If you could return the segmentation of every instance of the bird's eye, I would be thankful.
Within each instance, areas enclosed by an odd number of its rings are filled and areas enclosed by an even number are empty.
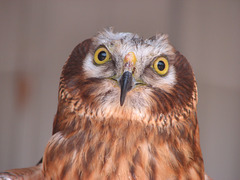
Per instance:
[[[159,57],[154,61],[153,66],[154,70],[160,75],[165,75],[168,71],[169,67],[168,60],[164,57]]]
[[[94,58],[95,63],[101,65],[99,64],[103,64],[110,60],[110,54],[108,50],[104,47],[100,47],[95,51]]]

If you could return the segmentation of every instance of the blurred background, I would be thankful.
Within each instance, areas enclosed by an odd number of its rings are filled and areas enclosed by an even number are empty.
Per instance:
[[[113,26],[116,31],[133,32],[147,38],[160,32],[169,34],[170,41],[189,61],[193,67],[198,84],[199,92],[198,117],[200,128],[201,143],[206,171],[213,179],[221,180],[235,180],[240,179],[240,129],[240,34],[240,0],[218,0],[200,1],[176,0],[150,0],[146,1],[136,0],[93,0],[83,1],[71,0],[67,1],[61,0],[44,1],[40,0],[0,0],[0,171],[12,168],[32,166],[41,158],[51,133],[53,119],[57,109],[57,95],[59,79],[62,67],[74,47],[79,43],[107,27]]]

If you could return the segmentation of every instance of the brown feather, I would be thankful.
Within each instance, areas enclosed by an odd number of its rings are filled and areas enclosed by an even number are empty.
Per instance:
[[[137,47],[139,45],[149,48],[154,41],[157,48],[161,47],[158,43],[162,43],[166,49],[164,56],[169,59],[169,66],[173,67],[176,83],[172,85],[167,84],[160,86],[149,83],[138,87],[128,92],[128,96],[123,106],[114,102],[120,90],[113,78],[104,78],[104,76],[88,76],[91,72],[87,73],[84,64],[88,55],[92,55],[99,45],[96,41],[97,37],[104,42],[107,38],[111,39],[111,32],[102,32],[99,36],[84,41],[75,47],[64,66],[60,80],[57,112],[53,124],[53,135],[49,141],[44,153],[43,164],[37,167],[36,173],[41,176],[39,169],[43,168],[44,179],[123,179],[130,179],[134,180],[143,179],[202,179],[206,178],[200,145],[196,106],[198,98],[196,81],[191,67],[186,58],[177,51],[170,45],[165,35],[160,35],[145,41],[137,36],[129,34],[118,40],[114,37],[112,42],[107,47],[113,48],[114,42],[118,48],[127,43]],[[145,67],[141,72],[146,75],[145,81],[154,81],[159,78],[147,62]],[[34,175],[34,168],[22,170],[15,170],[4,173],[3,177],[10,175],[21,177],[23,171],[24,177],[28,174]],[[112,68],[122,69],[113,55],[112,61],[105,65],[102,70],[113,72]],[[135,104],[136,97],[140,100]],[[141,70],[136,69],[137,74]]]
[[[7,180],[22,180],[20,179],[28,180],[32,180],[32,179],[36,180],[40,180],[44,179],[44,177],[42,169],[42,164],[40,164],[37,166],[27,168],[17,169],[8,170],[4,172],[0,173],[0,179]]]
[[[96,98],[96,87],[100,86],[103,80],[96,78],[86,78],[83,73],[82,64],[86,54],[90,51],[92,44],[92,40],[86,40],[75,48],[63,69],[60,84],[58,109],[54,123],[53,136],[49,142],[45,151],[44,158],[44,171],[46,179],[158,179],[204,179],[204,170],[202,156],[199,141],[199,132],[196,114],[197,94],[196,84],[191,67],[185,58],[178,51],[173,62],[176,69],[177,83],[171,91],[175,93],[169,93],[157,88],[153,89],[151,97],[153,102],[152,107],[148,107],[148,119],[136,121],[130,118],[128,114],[116,109],[115,117],[104,115]]]

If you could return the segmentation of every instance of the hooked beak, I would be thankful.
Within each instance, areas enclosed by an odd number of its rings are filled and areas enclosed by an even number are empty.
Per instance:
[[[123,106],[127,93],[127,92],[131,90],[132,86],[132,76],[134,72],[135,68],[136,61],[136,57],[134,53],[132,52],[130,52],[125,56],[124,61],[124,67],[123,74],[119,82],[121,87],[120,104],[122,106]]]
[[[129,90],[131,90],[132,86],[132,73],[128,71],[124,72],[120,80],[121,89],[120,102],[121,107],[124,103],[126,95]]]

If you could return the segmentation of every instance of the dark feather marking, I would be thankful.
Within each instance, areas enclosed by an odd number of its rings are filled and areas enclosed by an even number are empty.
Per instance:
[[[133,157],[133,161],[134,165],[139,164],[141,161],[140,152],[139,154],[139,150],[138,148],[134,156]]]
[[[184,154],[175,147],[174,146],[176,145],[170,145],[169,147],[171,151],[174,155],[180,164],[183,166],[185,165],[186,161]]]
[[[149,164],[151,168],[151,172],[149,172],[149,179],[151,180],[155,180],[156,178],[156,161],[155,163],[154,159],[151,159],[149,163]]]
[[[165,115],[166,114],[170,112],[172,108],[171,104],[171,100],[166,93],[167,92],[161,91],[163,90],[158,89],[158,93],[162,94],[160,95],[162,96],[158,97],[159,103],[162,103],[164,107],[165,111]]]
[[[92,124],[90,119],[88,118],[86,118],[83,128],[83,129],[88,131],[90,129],[91,125]]]
[[[189,117],[185,114],[187,113],[182,113],[182,115],[186,121],[186,119]]]
[[[195,168],[194,168],[196,172],[201,179],[202,176],[202,172]]]
[[[89,148],[87,152],[87,163],[91,164],[92,159],[94,158],[95,150],[94,148],[90,147]]]
[[[79,100],[78,100],[74,103],[74,107],[77,107],[77,105],[79,102]]]
[[[194,114],[194,122],[197,126],[198,122],[197,117],[197,112],[195,110],[193,114]]]
[[[157,106],[159,110],[158,112],[160,112],[164,114],[165,114],[169,111],[168,106],[168,104],[166,103],[168,103],[165,99],[165,97],[161,90],[157,89],[156,89],[153,91],[152,92],[154,96],[151,98],[154,99],[157,104],[155,105]]]
[[[89,176],[91,172],[91,170],[92,169],[88,168],[89,167],[88,164],[87,159],[85,157],[85,153],[83,153],[81,160],[81,166],[82,164],[84,174]]]
[[[121,138],[119,141],[120,147],[122,148],[118,148],[115,156],[114,159],[116,162],[119,160],[126,150],[126,139],[125,138]]]
[[[165,93],[166,99],[168,102],[172,110],[174,108],[175,104],[174,97],[169,93],[165,92],[164,95]]]
[[[78,171],[77,173],[80,180],[82,177],[83,172],[82,171]]]
[[[178,131],[180,132],[180,136],[183,138],[186,138],[186,134],[185,127],[179,126],[177,126]]]
[[[61,176],[60,174],[61,179],[65,179],[64,178],[66,175],[68,171],[72,166],[72,165],[69,160],[67,163],[65,163],[61,172]]]
[[[164,115],[161,113],[159,117],[159,121],[162,121]]]
[[[170,123],[170,126],[172,126],[172,118],[169,114],[168,117],[168,119]]]
[[[74,117],[69,124],[67,128],[66,126],[66,132],[69,132],[66,134],[73,132],[75,130],[76,122],[76,118],[74,115]]]
[[[75,139],[71,137],[72,138],[69,138],[65,146],[67,147],[65,148],[67,153],[71,153],[74,149],[74,145]]]
[[[178,121],[179,121],[179,117],[175,114],[174,113],[174,118]]]
[[[15,177],[16,178],[18,178],[17,175],[13,174],[15,173],[7,172],[3,172],[3,174]],[[2,176],[2,171],[1,174]],[[7,177],[6,180],[8,179]],[[5,180],[4,178],[3,180]]]
[[[96,87],[95,86],[91,86],[89,87],[86,89],[84,89],[86,90],[82,92],[82,99],[84,100],[88,100],[88,98],[92,95],[95,90],[96,92]]]
[[[85,144],[86,138],[85,132],[80,132],[76,139],[77,139],[76,148],[77,146],[77,151],[80,152],[80,149],[81,151],[83,145]]]
[[[107,180],[111,180],[111,177],[109,176],[108,175]]]
[[[175,102],[178,107],[181,107],[185,105],[184,97],[185,95],[181,92],[180,88],[176,87],[175,87],[173,91],[173,93],[174,93],[176,97],[176,101]]]
[[[100,95],[104,97],[104,99],[113,92],[112,90],[108,90],[108,91]]]
[[[110,149],[109,145],[106,145],[104,153],[103,164],[102,169],[106,163],[107,160],[110,154]]]
[[[135,167],[134,166],[130,166],[130,172],[133,179],[136,180],[137,179],[135,173]]]
[[[184,112],[187,113],[188,113],[187,109],[185,108],[183,108]]]

